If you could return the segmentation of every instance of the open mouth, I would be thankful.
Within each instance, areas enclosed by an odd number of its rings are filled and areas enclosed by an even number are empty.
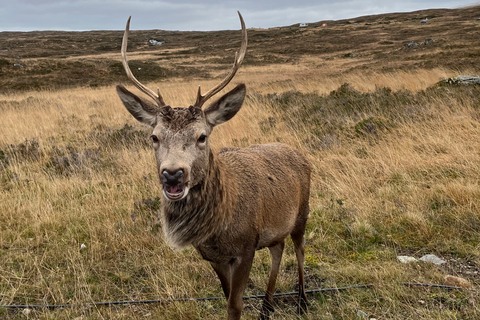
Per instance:
[[[166,185],[165,184],[163,188],[165,197],[169,200],[175,201],[181,199],[185,195],[186,187],[184,184],[174,186]]]

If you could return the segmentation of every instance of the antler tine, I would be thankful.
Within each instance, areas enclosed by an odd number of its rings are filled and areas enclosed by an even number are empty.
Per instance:
[[[223,81],[213,88],[208,91],[203,95],[201,93],[201,87],[199,86],[197,97],[195,104],[195,107],[201,108],[205,102],[213,96],[220,91],[232,80],[243,61],[246,53],[248,39],[247,41],[247,33],[244,21],[242,15],[237,11],[241,22],[242,32],[242,41],[241,45],[240,50],[236,52],[235,56],[235,60],[231,71]]]
[[[158,95],[137,80],[131,71],[128,64],[126,54],[127,49],[130,24],[131,16],[130,16],[127,21],[126,27],[123,38],[122,43],[121,52],[122,60],[122,64],[126,72],[128,79],[131,80],[136,87],[149,96],[157,103],[160,108],[166,105],[158,89]]]

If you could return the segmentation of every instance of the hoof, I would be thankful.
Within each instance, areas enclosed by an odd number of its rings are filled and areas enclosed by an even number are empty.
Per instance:
[[[264,301],[262,307],[261,313],[260,314],[259,319],[264,320],[265,320],[269,319],[270,313],[274,311],[274,309],[272,305],[269,302],[265,301]]]
[[[307,313],[308,309],[308,302],[304,298],[300,298],[300,300],[298,306],[297,311],[299,315],[303,315],[303,314]]]

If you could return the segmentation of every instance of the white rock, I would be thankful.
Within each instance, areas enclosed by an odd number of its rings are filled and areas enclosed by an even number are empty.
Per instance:
[[[22,310],[22,314],[26,316],[27,316],[31,313],[32,309],[26,308]]]
[[[368,314],[362,311],[363,310],[358,310],[357,313],[357,317],[361,319],[368,319]]]
[[[426,262],[430,262],[436,264],[436,265],[440,265],[445,263],[447,262],[441,259],[435,255],[431,254],[427,254],[427,255],[422,256],[419,260]]]
[[[408,263],[417,261],[417,259],[413,257],[409,256],[397,256],[397,259],[402,263]]]

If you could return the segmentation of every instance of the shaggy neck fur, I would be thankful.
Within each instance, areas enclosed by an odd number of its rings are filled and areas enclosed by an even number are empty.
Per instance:
[[[227,208],[232,205],[235,197],[234,187],[226,181],[228,174],[224,168],[224,164],[210,151],[208,169],[207,168],[205,179],[195,186],[190,189],[189,193],[185,199],[176,202],[166,201],[163,202],[163,229],[167,242],[173,247],[179,249],[183,248],[191,244],[195,247],[203,243],[208,239],[228,226],[231,219],[231,211]]]

